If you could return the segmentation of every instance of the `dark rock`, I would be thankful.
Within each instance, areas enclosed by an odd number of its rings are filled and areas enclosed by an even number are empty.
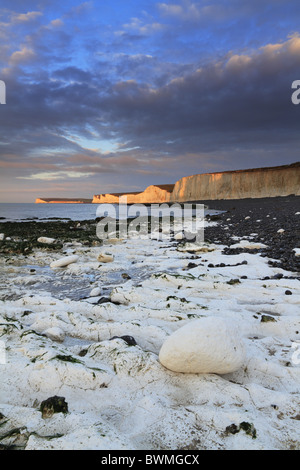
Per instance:
[[[50,418],[52,417],[54,413],[60,413],[60,412],[65,414],[68,413],[68,405],[66,402],[64,397],[54,396],[47,399],[41,403],[40,408],[41,413],[42,411],[42,416],[45,420],[45,418]]]
[[[122,278],[125,279],[129,279],[127,280],[131,279],[131,276],[130,275],[126,273],[122,273]]]
[[[97,303],[100,304],[111,302],[111,299],[106,297],[101,297]]]
[[[276,279],[280,279],[284,276],[283,275],[282,273],[278,273],[274,275],[273,278]]]
[[[188,263],[187,267],[191,269],[192,268],[194,268],[198,266],[196,263],[189,262],[191,263]]]
[[[83,357],[87,354],[88,350],[86,349],[82,349],[79,353],[78,355],[81,357]]]
[[[233,423],[233,424],[230,425],[226,427],[226,433],[229,434],[229,433],[231,434],[235,434],[239,432],[240,430],[240,429],[237,425]]]
[[[232,279],[226,282],[228,283],[226,284],[233,285],[240,283],[239,279]]]
[[[276,322],[276,319],[274,317],[267,315],[262,315],[261,318],[261,322]]]
[[[233,210],[230,200],[200,201],[210,209],[223,211],[225,212],[219,214],[218,225],[211,227],[206,227],[204,232],[205,240],[214,243],[224,245],[223,254],[228,255],[233,255],[241,253],[245,253],[254,254],[258,253],[262,256],[270,259],[269,265],[274,267],[300,273],[300,258],[295,256],[293,250],[298,245],[300,237],[300,217],[294,214],[299,211],[300,196],[288,196],[286,197],[281,197],[254,199],[243,199],[234,201],[234,213],[231,214],[231,225],[227,224],[228,213]],[[242,237],[247,236],[251,237],[251,241],[258,243],[263,243],[268,246],[256,250],[252,250],[241,248],[228,248],[233,243],[232,238],[234,236]],[[285,232],[281,233],[277,233],[279,228],[284,228]],[[247,215],[251,215],[251,219],[245,220]],[[223,231],[226,224],[227,230]],[[256,220],[262,221],[258,224]],[[255,237],[252,233],[256,233]]]
[[[126,335],[122,336],[114,336],[109,340],[117,339],[121,339],[126,342],[129,346],[133,346],[137,345],[136,341],[135,340],[132,336]]]

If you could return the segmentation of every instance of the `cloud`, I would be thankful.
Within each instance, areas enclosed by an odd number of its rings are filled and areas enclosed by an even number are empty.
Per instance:
[[[22,87],[21,83],[15,82],[11,90],[11,106],[6,108],[6,119],[2,126],[5,141],[10,142],[8,148],[2,146],[3,169],[15,168],[27,173],[17,177],[32,179],[48,177],[52,179],[73,178],[75,173],[83,175],[115,174],[129,171],[133,174],[161,173],[166,175],[176,169],[179,174],[183,156],[191,169],[196,167],[195,154],[204,163],[211,153],[236,154],[237,149],[248,149],[246,153],[238,150],[239,158],[244,158],[244,166],[248,166],[247,155],[254,151],[261,155],[260,149],[266,145],[277,153],[297,138],[296,129],[299,122],[295,118],[296,108],[291,106],[290,85],[297,74],[300,66],[299,47],[299,37],[295,35],[282,43],[270,44],[241,54],[232,52],[197,69],[186,72],[177,67],[179,75],[173,78],[175,69],[161,85],[142,82],[142,73],[139,80],[126,80],[109,83],[105,78],[103,82],[93,72],[70,66],[55,70],[47,80]],[[109,154],[84,147],[82,139],[107,140],[127,142]],[[155,59],[139,55],[128,57],[123,55],[122,60],[142,65]],[[270,158],[269,153],[263,153],[266,159]],[[33,167],[42,171],[33,173]]]
[[[31,61],[35,58],[35,54],[33,50],[25,46],[23,46],[21,50],[17,51],[16,51],[11,55],[10,59],[10,63],[12,64],[27,63]]]
[[[161,32],[165,29],[165,25],[157,21],[145,22],[145,20],[137,17],[132,17],[130,23],[123,24],[123,29],[115,32],[115,34],[123,36],[125,34],[129,32],[131,34],[135,34],[139,37],[147,36]]]
[[[41,2],[42,8],[38,10],[36,2],[28,2],[27,11],[18,0],[12,0],[12,9],[0,10],[4,40],[0,50],[0,78],[6,81],[8,103],[0,108],[1,132],[1,175],[4,185],[16,180],[26,189],[39,182],[78,183],[81,175],[90,188],[100,182],[107,188],[120,185],[142,187],[153,182],[174,182],[183,175],[197,172],[282,163],[296,159],[299,145],[299,108],[291,104],[291,83],[300,77],[300,40],[295,22],[288,23],[283,0],[274,0],[270,17],[270,2],[265,0],[249,2],[236,0],[204,2],[188,0],[151,4],[144,1],[134,13],[133,5],[119,4],[118,17],[111,6],[101,7],[91,2],[65,2],[58,10],[49,2]],[[105,24],[105,13],[108,9],[111,15]],[[292,0],[296,13],[300,7]]]
[[[208,6],[203,7],[196,3],[186,0],[181,4],[174,4],[158,3],[158,7],[162,15],[170,17],[174,17],[182,21],[190,21],[190,20],[194,21],[200,18],[204,14],[212,9],[212,7]]]
[[[12,16],[12,22],[15,23],[21,23],[34,21],[37,18],[43,15],[44,14],[40,11],[29,11],[31,12],[23,13],[14,13]]]
[[[57,172],[48,172],[32,174],[32,175],[25,177],[26,176],[21,176],[17,177],[17,179],[38,180],[53,181],[53,180],[76,178],[85,178],[89,176],[94,173],[90,173],[77,172],[69,171],[59,171]]]

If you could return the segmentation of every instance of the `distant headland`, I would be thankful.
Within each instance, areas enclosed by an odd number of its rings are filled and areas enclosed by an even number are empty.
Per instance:
[[[92,203],[92,199],[81,199],[63,198],[37,198],[35,202],[36,203],[68,203],[85,204]]]
[[[142,204],[183,202],[229,199],[262,198],[295,195],[300,195],[300,161],[289,165],[270,167],[199,174],[183,177],[174,184],[151,185],[141,192],[117,193],[95,194],[92,199],[40,198],[36,199],[35,203],[92,203],[99,204],[106,203],[117,204],[125,202],[128,204],[143,203]]]

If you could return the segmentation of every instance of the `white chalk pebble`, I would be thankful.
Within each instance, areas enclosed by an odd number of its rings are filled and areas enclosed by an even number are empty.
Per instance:
[[[96,297],[100,295],[101,293],[101,289],[100,287],[96,287],[92,289],[89,295],[91,296],[89,297]]]
[[[221,317],[205,317],[191,322],[180,328],[170,335],[163,344],[160,351],[159,356],[160,363],[168,369],[175,372],[190,373],[207,373],[226,374],[237,370],[245,363],[245,350],[242,340],[234,323]]]
[[[97,260],[102,263],[106,263],[113,262],[114,259],[113,256],[107,253],[101,253],[97,256]]]
[[[78,258],[77,254],[72,256],[68,256],[64,257],[52,262],[50,265],[51,268],[62,267],[68,266],[69,264],[77,262]]]
[[[175,234],[174,237],[175,240],[180,240],[184,239],[184,236],[182,232],[179,232]]]
[[[0,241],[3,241],[5,237],[5,234],[4,233],[0,233]]]
[[[54,238],[44,237],[40,237],[36,240],[40,243],[49,244],[51,244],[55,242],[55,239]]]

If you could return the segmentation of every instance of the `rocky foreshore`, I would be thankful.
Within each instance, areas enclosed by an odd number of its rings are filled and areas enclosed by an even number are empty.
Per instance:
[[[224,211],[224,213],[211,218],[220,222],[217,226],[207,227],[205,231],[205,239],[215,243],[219,242],[227,247],[223,249],[225,254],[235,254],[247,251],[247,247],[242,244],[233,247],[232,236],[250,238],[253,243],[261,244],[256,249],[252,247],[251,252],[255,250],[262,256],[270,258],[270,264],[291,271],[300,273],[300,257],[295,256],[294,248],[300,246],[300,196],[283,197],[256,199],[209,201],[203,201],[209,208]]]
[[[118,239],[118,232],[102,242],[96,235],[97,220],[0,223],[0,262],[1,274],[0,303],[0,445],[1,449],[164,450],[258,449],[299,450],[300,336],[299,304],[300,255],[300,197],[206,202],[210,209],[223,211],[206,217],[203,243],[192,243],[175,226],[171,234],[159,226],[145,237],[132,234],[126,239]]]
[[[300,235],[300,217],[295,217],[295,214],[300,213],[300,196],[253,199],[204,201],[193,201],[192,204],[204,204],[207,208],[222,212],[217,215],[207,216],[207,220],[216,221],[219,223],[205,229],[205,240],[214,243],[219,243],[226,246],[224,253],[233,254],[248,250],[245,246],[232,246],[232,236],[243,237],[250,237],[253,242],[261,245],[255,250],[263,256],[274,259],[274,265],[293,271],[300,272],[300,257],[295,257],[294,248],[299,245]],[[31,252],[36,248],[51,250],[62,249],[63,243],[73,240],[80,242],[85,246],[97,246],[103,242],[97,237],[96,228],[101,218],[97,218],[92,220],[74,221],[47,220],[42,223],[36,221],[10,222],[0,221],[0,236],[3,235],[4,239],[0,245],[0,253],[5,254],[21,253],[25,254]],[[52,244],[43,244],[38,239],[46,235],[56,242]]]

